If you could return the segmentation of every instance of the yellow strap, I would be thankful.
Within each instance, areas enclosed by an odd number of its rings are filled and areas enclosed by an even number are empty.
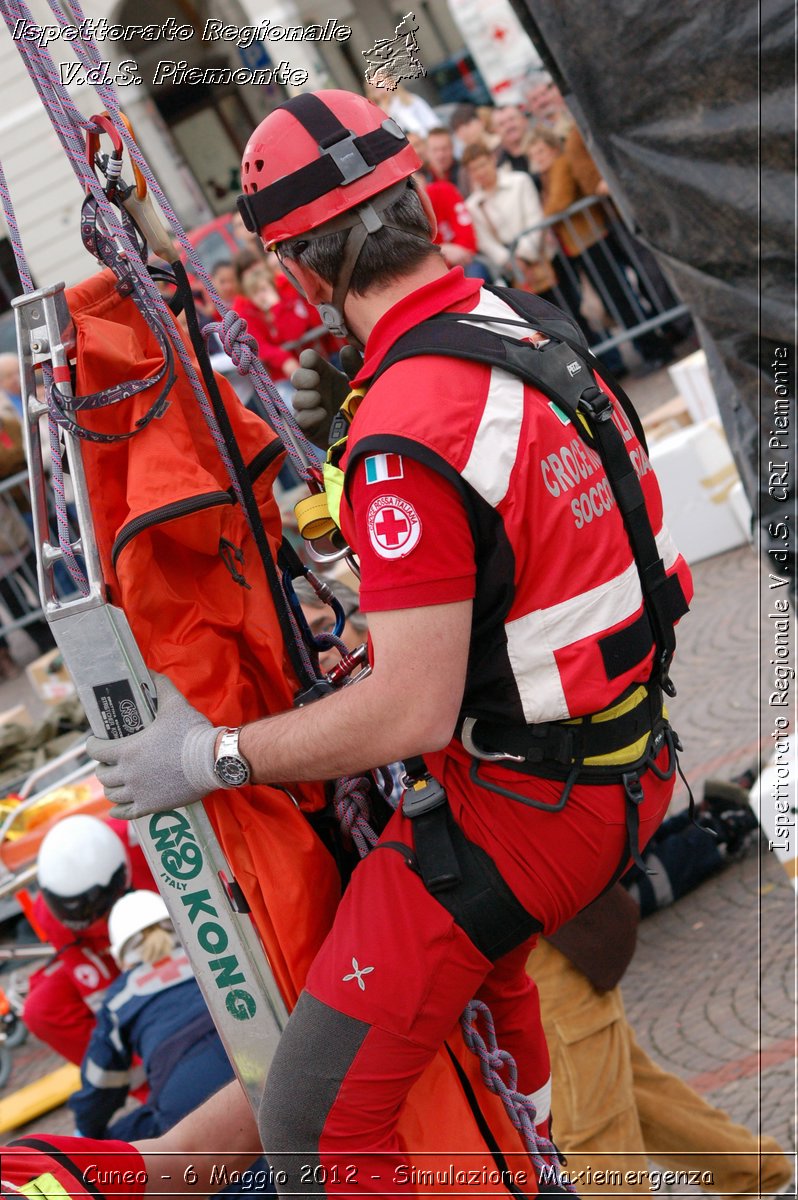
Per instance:
[[[305,498],[299,501],[294,508],[300,535],[307,540],[314,540],[330,534],[336,529],[336,524],[331,516],[326,491]]]
[[[366,388],[352,388],[341,407],[340,411],[347,419],[350,424],[366,392]]]
[[[20,1186],[19,1190],[33,1200],[40,1198],[44,1200],[70,1200],[70,1195],[63,1185],[57,1181],[51,1173],[45,1173],[28,1183]]]
[[[636,742],[608,754],[584,758],[584,766],[622,766],[636,762],[641,758],[645,750],[649,736],[648,732]]]
[[[610,721],[623,715],[646,701],[647,691],[645,685],[640,685],[627,697],[604,710],[585,718],[578,718],[562,722],[566,725],[577,725],[587,721],[594,724]],[[608,754],[584,758],[584,766],[617,766],[626,765],[639,760],[645,751],[649,735],[648,732],[635,742]],[[667,709],[663,705],[663,716],[667,719]]]
[[[344,473],[337,464],[340,459],[340,454],[335,461],[328,460],[323,465],[323,475],[328,514],[336,528],[340,528],[340,512],[344,489]]]
[[[330,535],[340,528],[340,511],[344,485],[344,474],[338,465],[346,449],[347,437],[342,437],[329,448],[326,460],[323,465],[324,493],[317,494],[299,501],[294,508],[300,535],[306,540],[313,541]],[[367,391],[363,387],[351,389],[339,410],[350,424],[359,405]]]

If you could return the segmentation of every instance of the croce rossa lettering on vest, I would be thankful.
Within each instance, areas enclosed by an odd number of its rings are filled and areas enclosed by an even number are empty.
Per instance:
[[[581,481],[593,475],[595,471],[601,469],[601,461],[596,453],[575,437],[569,445],[560,447],[559,453],[550,453],[541,463],[544,484],[552,496],[556,497],[579,485]]]
[[[576,489],[584,481],[601,469],[600,459],[594,451],[576,438],[568,445],[560,447],[559,452],[550,454],[540,462],[544,484],[552,496],[556,498]],[[615,503],[606,475],[602,474],[591,487],[571,499],[570,505],[577,530],[609,512]],[[630,459],[637,475],[641,478],[652,469],[647,455],[641,445],[630,450]]]

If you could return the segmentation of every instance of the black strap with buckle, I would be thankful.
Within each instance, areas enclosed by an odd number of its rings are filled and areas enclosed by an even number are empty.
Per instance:
[[[448,808],[446,793],[441,784],[427,772],[422,758],[407,759],[404,781],[406,789],[402,804],[403,813],[413,821],[417,865],[428,891],[440,898],[440,893],[452,890],[462,883],[462,873],[455,854],[446,819]]]
[[[505,758],[509,761],[501,763],[513,769],[522,770],[546,764],[568,770],[574,762],[607,755],[633,745],[652,731],[662,719],[662,696],[658,687],[648,685],[645,697],[630,710],[610,719],[598,721],[590,717],[583,718],[579,723],[549,722],[518,726],[481,719],[473,721],[461,720],[460,735],[465,748],[476,757],[496,761]],[[634,684],[625,695],[630,695],[642,685]]]
[[[453,818],[443,786],[429,774],[422,759],[418,757],[406,761],[405,783],[407,788],[403,802],[403,811],[412,821],[415,851],[399,843],[381,842],[377,848],[399,851],[411,867],[417,871],[427,889],[450,914],[480,952],[490,961],[494,961],[542,930],[542,924],[524,909],[504,880],[492,859],[482,848],[469,840]]]
[[[613,644],[602,651],[610,679],[635,665],[632,649],[642,660],[652,648],[654,653],[650,679],[671,696],[676,695],[669,671],[675,648],[674,623],[689,610],[677,575],[668,577],[652,528],[641,483],[613,417],[613,408],[609,396],[596,385],[593,371],[609,379],[607,370],[578,339],[579,335],[552,306],[544,305],[540,298],[507,289],[490,289],[550,340],[537,348],[510,336],[472,324],[472,313],[443,312],[417,325],[395,343],[381,363],[374,380],[397,361],[419,355],[447,356],[475,361],[502,368],[543,393],[565,413],[581,438],[599,454],[626,532],[638,574],[644,605],[644,621],[635,622],[629,642],[624,629],[614,636]],[[645,436],[633,405],[617,381],[610,379],[614,394],[644,449]],[[520,324],[508,318],[490,318],[493,326]]]

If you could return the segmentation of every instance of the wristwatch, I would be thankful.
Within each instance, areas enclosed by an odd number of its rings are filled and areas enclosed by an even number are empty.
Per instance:
[[[229,788],[242,786],[248,783],[251,777],[251,770],[249,764],[239,751],[239,738],[242,727],[226,729],[222,736],[214,764],[214,771],[223,786]]]

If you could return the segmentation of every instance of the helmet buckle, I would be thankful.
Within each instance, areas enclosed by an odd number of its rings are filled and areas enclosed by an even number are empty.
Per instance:
[[[376,166],[368,164],[355,144],[355,135],[351,132],[328,146],[321,146],[322,153],[331,157],[341,173],[341,184],[345,185],[353,182],[372,172]]]

